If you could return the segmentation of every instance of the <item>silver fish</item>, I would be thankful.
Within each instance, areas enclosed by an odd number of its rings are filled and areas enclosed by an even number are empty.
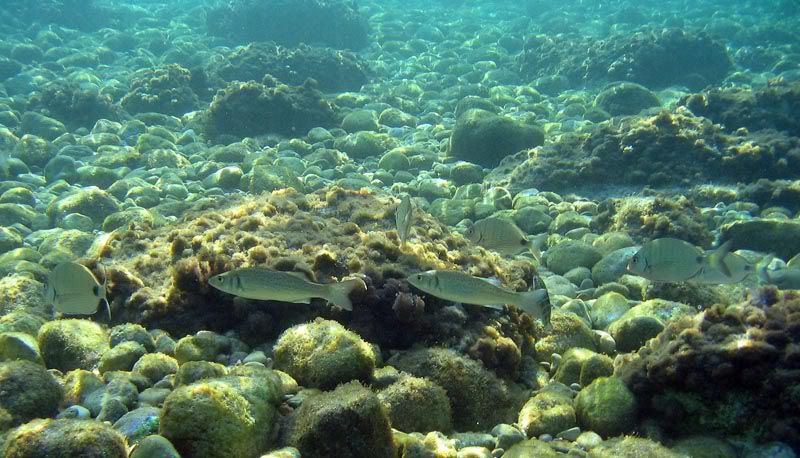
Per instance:
[[[414,211],[413,204],[409,195],[407,193],[402,195],[400,204],[397,206],[395,214],[395,220],[397,229],[401,244],[405,243],[409,236],[414,215],[413,216]]]
[[[782,289],[800,289],[800,266],[796,267],[797,263],[797,256],[784,265],[780,263],[775,267],[770,267],[774,258],[774,255],[767,255],[759,262],[756,268],[759,280],[763,284],[770,284]]]
[[[488,217],[477,222],[466,228],[465,235],[469,240],[486,248],[504,255],[512,256],[524,251],[529,250],[536,260],[541,260],[541,253],[530,238],[512,221],[506,218],[498,217]]]
[[[75,262],[63,262],[58,264],[52,269],[45,282],[44,293],[45,299],[54,306],[55,310],[66,315],[90,315],[96,313],[100,302],[105,303],[109,321],[111,317],[110,306],[106,297],[106,279],[101,285],[90,270],[83,265]]]
[[[642,247],[630,260],[627,267],[630,273],[658,282],[681,282],[690,280],[696,277],[706,269],[713,269],[727,277],[732,277],[732,273],[725,260],[730,250],[731,242],[727,242],[710,254],[706,254],[702,249],[682,240],[671,238],[653,239],[646,243]]]
[[[309,303],[311,298],[322,298],[336,306],[348,310],[352,310],[352,304],[349,295],[356,287],[366,288],[363,280],[356,278],[328,284],[321,284],[308,281],[302,273],[276,271],[261,267],[250,267],[237,269],[213,276],[208,281],[211,286],[224,292],[244,298],[259,300],[271,300],[295,303]]]
[[[503,309],[502,304],[511,304],[518,307],[535,318],[541,320],[546,326],[550,324],[551,307],[548,294],[546,289],[536,289],[526,292],[513,292],[495,285],[491,280],[472,276],[462,272],[449,270],[432,270],[411,275],[406,279],[409,283],[418,289],[426,293],[439,298],[451,301],[478,305],[499,310]],[[536,288],[538,279],[535,277],[534,288]]]
[[[734,253],[730,253],[725,256],[724,263],[728,270],[729,276],[713,266],[710,262],[706,263],[698,274],[688,281],[703,284],[730,284],[743,282],[749,277],[756,273],[756,266],[739,254]],[[713,253],[707,255],[713,257]]]

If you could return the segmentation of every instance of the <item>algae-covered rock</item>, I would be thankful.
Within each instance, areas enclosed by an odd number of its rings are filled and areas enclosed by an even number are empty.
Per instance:
[[[398,369],[412,374],[418,377],[426,377],[444,388],[450,400],[454,428],[461,431],[473,431],[490,429],[496,424],[507,421],[511,414],[512,402],[506,384],[477,362],[451,350],[439,348],[428,348],[401,353],[388,360],[390,364]]]
[[[275,407],[280,395],[278,382],[273,378],[247,377],[228,377],[208,380],[178,388],[166,398],[161,415],[159,433],[170,441],[182,455],[203,458],[219,458],[237,456],[257,456],[267,450],[271,442],[276,412]]]
[[[226,368],[222,364],[206,361],[189,361],[180,365],[176,374],[175,381],[176,386],[192,384],[203,379],[215,378],[223,376],[227,373]]]
[[[655,317],[647,316],[636,316],[628,318],[621,319],[611,324],[609,331],[616,343],[616,348],[621,352],[628,352],[635,351],[642,347],[648,340],[658,335],[665,327],[663,322]]]
[[[393,428],[406,432],[421,432],[438,431],[446,433],[450,431],[452,427],[451,409],[447,394],[441,386],[427,379],[409,376],[405,376],[379,392],[378,396],[388,413]]]
[[[138,408],[126,413],[113,424],[114,429],[124,434],[129,444],[139,443],[144,437],[158,433],[160,420],[160,409],[155,407],[146,407]]]
[[[288,444],[300,450],[302,456],[317,457],[330,456],[359,458],[391,458],[395,456],[395,449],[389,419],[377,396],[358,382],[352,382],[341,386],[330,392],[321,393],[307,398],[294,414],[294,423],[288,437]]]
[[[123,342],[136,342],[140,344],[145,348],[147,352],[151,352],[155,350],[155,342],[153,336],[141,325],[133,323],[123,323],[125,324],[117,325],[110,329],[109,336],[110,345],[113,347]]]
[[[681,458],[685,456],[674,452],[655,441],[644,438],[628,436],[607,440],[589,450],[589,458],[638,458],[642,457],[655,458]]]
[[[563,455],[557,452],[546,442],[534,438],[516,444],[508,450],[502,455],[505,458],[528,458],[532,457],[541,458],[561,458]]]
[[[47,419],[37,419],[23,425],[9,432],[5,444],[5,457],[45,458],[60,457],[70,458],[74,457],[89,458],[128,458],[127,449],[124,437],[110,426],[104,423],[92,420],[64,419],[53,420]]]
[[[330,389],[341,383],[353,380],[368,381],[375,367],[376,359],[373,348],[356,334],[347,330],[340,324],[334,321],[319,319],[312,322],[295,326],[285,331],[278,340],[274,348],[274,360],[275,368],[284,371],[296,379],[302,386],[324,389]]]
[[[450,140],[450,156],[487,167],[496,167],[504,157],[524,149],[534,147],[544,143],[544,133],[540,128],[523,124],[509,117],[498,115],[482,109],[470,109],[461,114],[458,118]]]
[[[645,109],[660,106],[660,102],[657,96],[645,87],[635,83],[625,82],[611,85],[598,94],[595,100],[595,105],[613,116],[630,115],[635,115]]]
[[[612,291],[604,294],[595,300],[592,306],[590,313],[594,329],[606,330],[609,325],[621,317],[631,308],[626,298],[621,294]]]
[[[612,437],[630,431],[635,425],[637,409],[636,400],[633,394],[619,378],[613,377],[600,377],[581,390],[575,400],[575,408],[579,424],[583,429],[593,431],[605,437]]]
[[[552,331],[547,333],[543,338],[537,340],[535,344],[536,355],[536,359],[540,361],[549,361],[553,353],[562,354],[569,349],[578,347],[592,350],[596,350],[596,345],[594,335],[591,330],[583,320],[573,313],[567,312],[562,312],[559,308],[552,312],[551,319]]]
[[[28,361],[11,361],[0,364],[0,407],[9,413],[14,425],[23,423],[35,418],[49,417],[56,413],[63,394],[61,386],[55,378],[41,365]]]
[[[188,361],[216,361],[217,357],[230,348],[230,343],[226,337],[220,335],[210,331],[200,331],[194,335],[181,338],[177,343],[175,349],[175,357],[180,365]]]
[[[733,249],[748,249],[765,253],[773,253],[777,256],[787,260],[796,255],[800,250],[800,222],[789,220],[776,220],[755,219],[743,221],[737,221],[721,226],[721,240],[733,240]]]
[[[88,320],[78,319],[67,319],[48,322],[40,328],[37,339],[44,360],[48,368],[54,368],[66,372],[75,369],[92,369],[100,360],[104,352],[109,349],[108,337],[105,330],[98,324]]]
[[[583,386],[587,386],[595,379],[599,377],[606,377],[612,375],[613,371],[613,362],[610,357],[596,353],[590,350],[582,348],[571,348],[564,353],[554,376],[555,380],[566,385],[577,383]]]
[[[681,439],[672,445],[671,450],[677,453],[683,454],[692,458],[736,458],[738,455],[735,448],[727,441],[713,436],[697,435]]]
[[[629,261],[636,253],[640,248],[632,246],[617,249],[603,256],[592,268],[592,278],[596,285],[600,285],[618,280],[623,275],[627,273],[627,265]],[[598,246],[593,243],[596,248]]]
[[[131,453],[129,458],[152,458],[156,457],[163,458],[181,458],[180,455],[169,440],[162,436],[155,434],[143,438]]]
[[[372,110],[358,109],[347,114],[342,121],[342,129],[349,133],[354,133],[360,131],[378,131],[378,118],[376,112]]]
[[[129,371],[133,368],[135,363],[146,353],[145,347],[137,342],[126,341],[128,342],[123,342],[107,351],[103,355],[99,363],[98,369],[101,374],[110,371]]]
[[[105,191],[95,187],[87,187],[74,192],[53,201],[47,208],[46,213],[53,224],[57,224],[67,215],[73,213],[78,213],[90,217],[94,223],[98,226],[103,223],[105,218],[119,209],[119,205],[114,197]]]
[[[543,434],[549,434],[554,436],[560,432],[576,426],[576,414],[573,406],[572,393],[568,387],[559,383],[550,383],[528,400],[519,412],[518,423],[521,429],[530,437],[537,437]]]
[[[168,375],[175,374],[178,370],[178,363],[176,359],[170,356],[160,353],[143,354],[134,364],[132,370],[145,376],[151,383],[155,383],[162,379]]]
[[[553,272],[561,276],[575,267],[585,267],[590,269],[603,257],[599,250],[584,242],[570,240],[566,240],[551,248],[545,253],[544,260],[548,268]]]

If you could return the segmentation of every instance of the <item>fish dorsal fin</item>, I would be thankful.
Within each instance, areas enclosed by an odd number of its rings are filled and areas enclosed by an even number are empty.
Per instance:
[[[800,269],[800,252],[793,257],[786,263],[787,267]]]

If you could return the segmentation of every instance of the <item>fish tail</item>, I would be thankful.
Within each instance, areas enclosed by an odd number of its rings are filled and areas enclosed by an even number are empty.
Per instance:
[[[549,326],[552,307],[550,303],[549,296],[546,288],[531,291],[519,293],[519,299],[516,305],[535,318],[541,320],[545,326]]]
[[[540,264],[541,264],[542,260],[542,254],[540,250],[537,246],[533,239],[529,239],[528,242],[528,248],[531,254],[536,261]]]
[[[756,271],[758,279],[761,284],[765,284],[770,282],[770,276],[769,278],[768,268],[770,264],[774,258],[774,254],[768,254],[758,261],[756,267]]]
[[[366,289],[365,283],[360,278],[354,278],[326,285],[326,294],[325,299],[334,305],[346,310],[351,311],[353,308],[352,303],[349,297],[350,293],[355,289],[359,287]]]
[[[731,277],[732,275],[730,270],[724,260],[731,251],[733,240],[728,240],[718,247],[709,257],[709,263],[727,277]]]

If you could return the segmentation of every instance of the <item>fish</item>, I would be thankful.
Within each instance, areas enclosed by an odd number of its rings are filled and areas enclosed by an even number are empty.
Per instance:
[[[414,212],[413,204],[409,195],[404,193],[400,203],[397,207],[395,213],[395,219],[397,230],[401,243],[404,244],[408,238],[413,220]]]
[[[546,327],[550,325],[551,306],[546,288],[536,289],[542,283],[538,277],[534,277],[534,289],[526,292],[515,292],[504,289],[497,285],[490,279],[476,277],[459,271],[449,270],[432,270],[414,274],[406,278],[408,283],[427,294],[450,301],[478,305],[497,310],[504,310],[503,304],[513,304],[535,318],[541,320]]]
[[[763,284],[768,284],[773,285],[781,289],[800,289],[800,267],[798,263],[797,255],[785,264],[780,264],[776,267],[770,269],[770,265],[775,258],[771,253],[759,261],[756,268],[759,281]]]
[[[357,288],[367,289],[364,281],[358,278],[346,279],[339,282],[324,284],[308,281],[303,273],[277,271],[262,267],[248,267],[236,269],[209,277],[208,283],[213,287],[223,292],[248,299],[263,300],[270,300],[294,303],[310,303],[311,298],[321,298],[338,307],[349,311],[353,309],[349,294]]]
[[[730,275],[728,275],[713,267],[710,262],[705,264],[699,273],[688,281],[703,284],[730,284],[743,282],[749,277],[756,273],[756,265],[737,253],[728,253],[725,258],[725,264]]]
[[[106,287],[107,277],[101,284],[92,272],[85,266],[76,262],[63,262],[56,265],[49,274],[44,284],[44,296],[47,301],[54,306],[55,310],[65,315],[90,315],[96,313],[101,302],[105,303],[109,321],[111,317],[110,305],[106,296]]]
[[[734,277],[726,259],[730,253],[731,241],[726,242],[714,251],[708,254],[698,247],[683,240],[672,238],[661,238],[652,240],[644,244],[641,248],[630,260],[627,267],[628,272],[657,282],[682,282],[691,280],[699,276],[701,280],[704,271],[710,278],[718,273],[726,277],[726,282]]]
[[[537,261],[541,261],[541,253],[532,239],[529,238],[514,222],[509,219],[500,217],[490,217],[478,221],[466,228],[465,235],[469,240],[488,249],[499,253],[503,255],[512,256],[524,251],[528,250]]]

